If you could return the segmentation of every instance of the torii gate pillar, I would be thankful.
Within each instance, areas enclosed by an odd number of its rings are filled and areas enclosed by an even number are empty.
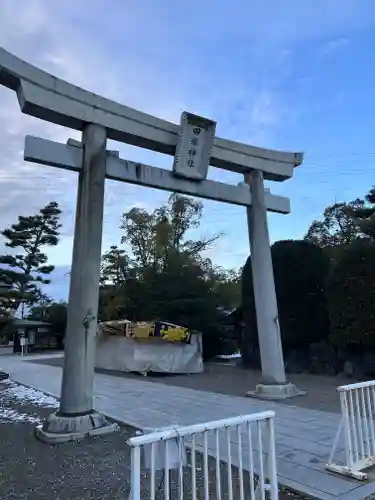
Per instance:
[[[284,362],[279,323],[278,311],[267,219],[263,174],[261,170],[254,170],[249,174],[245,175],[245,182],[249,184],[252,198],[252,205],[247,208],[247,213],[253,283],[262,371],[262,383],[258,385],[255,390],[246,393],[250,396],[266,399],[282,399],[305,394],[290,383],[286,381]]]
[[[102,235],[106,164],[106,129],[100,125],[90,124],[85,126],[82,133],[83,153],[82,169],[79,174],[72,263],[65,344],[64,364],[59,411],[50,415],[36,430],[37,438],[49,443],[65,442],[89,435],[99,435],[106,434],[118,429],[118,424],[108,424],[104,416],[93,410],[93,398],[95,350],[97,323]]]

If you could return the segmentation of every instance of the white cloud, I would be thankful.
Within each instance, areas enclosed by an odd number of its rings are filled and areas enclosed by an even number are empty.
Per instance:
[[[113,2],[110,8],[101,0],[91,0],[55,2],[44,0],[1,0],[0,44],[20,57],[75,84],[147,112],[178,122],[180,113],[185,109],[216,119],[218,123],[218,134],[229,138],[266,145],[272,142],[272,134],[285,122],[288,112],[277,85],[278,79],[289,63],[295,45],[307,40],[331,40],[331,45],[341,39],[343,31],[350,32],[373,20],[373,12],[369,13],[369,2],[349,0],[290,0],[281,4],[273,0],[258,2],[235,0],[229,4],[223,0],[202,2],[194,0],[188,3],[174,2]],[[68,137],[80,138],[77,133],[21,114],[14,92],[0,87],[0,228],[9,225],[21,214],[27,215],[54,199],[60,203],[64,213],[64,228],[62,241],[58,248],[51,251],[51,260],[58,265],[69,265],[76,196],[76,175],[56,169],[23,163],[23,136],[30,134],[65,142]],[[120,240],[118,226],[120,215],[134,205],[154,208],[169,195],[151,190],[107,182],[103,249]],[[123,156],[151,163],[170,165],[173,159],[117,144]],[[215,253],[224,258],[230,250]],[[270,77],[261,79],[265,67]],[[213,177],[223,176],[223,172],[214,172]],[[247,246],[245,233],[242,248]]]

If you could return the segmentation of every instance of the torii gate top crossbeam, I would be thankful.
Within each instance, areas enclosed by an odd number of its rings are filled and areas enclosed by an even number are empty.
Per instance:
[[[86,123],[93,123],[107,127],[107,138],[167,154],[174,155],[178,139],[179,125],[158,118],[136,110],[90,92],[55,77],[21,60],[0,47],[0,84],[16,91],[22,112],[41,119],[77,130],[83,130]],[[211,155],[210,164],[223,169],[243,174],[255,169],[262,170],[265,179],[282,181],[292,176],[294,167],[302,163],[303,155],[299,153],[292,153],[269,150],[215,137]]]

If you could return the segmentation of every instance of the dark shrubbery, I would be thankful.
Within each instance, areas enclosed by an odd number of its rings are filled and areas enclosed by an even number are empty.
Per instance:
[[[330,264],[329,258],[322,249],[306,241],[285,240],[276,242],[271,248],[274,272],[276,292],[278,300],[279,318],[283,345],[285,349],[301,347],[310,343],[317,342],[329,336],[329,323],[325,291],[325,283]],[[246,344],[251,344],[256,349],[258,344],[254,296],[253,289],[251,263],[251,258],[249,256],[243,270],[243,280],[242,285],[244,318],[246,325],[244,333],[245,346],[242,350],[246,361],[248,354]]]
[[[330,260],[323,250],[315,245],[303,240],[288,240],[275,242],[271,248],[273,263],[276,292],[278,300],[279,318],[284,348],[298,348],[311,343],[318,342],[328,337],[329,333],[329,323],[325,288],[325,284],[330,266]]]
[[[331,326],[330,342],[337,348],[347,348],[351,346],[358,348],[362,351],[375,350],[375,244],[367,240],[360,240],[341,249],[337,260],[332,268],[327,281],[327,293]]]

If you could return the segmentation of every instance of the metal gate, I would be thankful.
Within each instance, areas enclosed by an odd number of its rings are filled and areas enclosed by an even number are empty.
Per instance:
[[[340,395],[341,413],[341,420],[333,445],[326,469],[333,472],[353,477],[360,480],[367,480],[367,474],[362,470],[375,464],[375,434],[374,430],[375,404],[375,381],[359,383],[338,387],[338,391]],[[342,433],[344,438],[344,448],[345,456],[343,464],[334,463],[334,460]]]
[[[267,492],[267,499],[278,500],[278,489],[274,429],[274,412],[269,411],[250,415],[241,416],[189,426],[168,428],[134,437],[128,440],[131,450],[131,500],[160,499],[171,500],[208,500],[212,498],[234,500],[265,500]]]

